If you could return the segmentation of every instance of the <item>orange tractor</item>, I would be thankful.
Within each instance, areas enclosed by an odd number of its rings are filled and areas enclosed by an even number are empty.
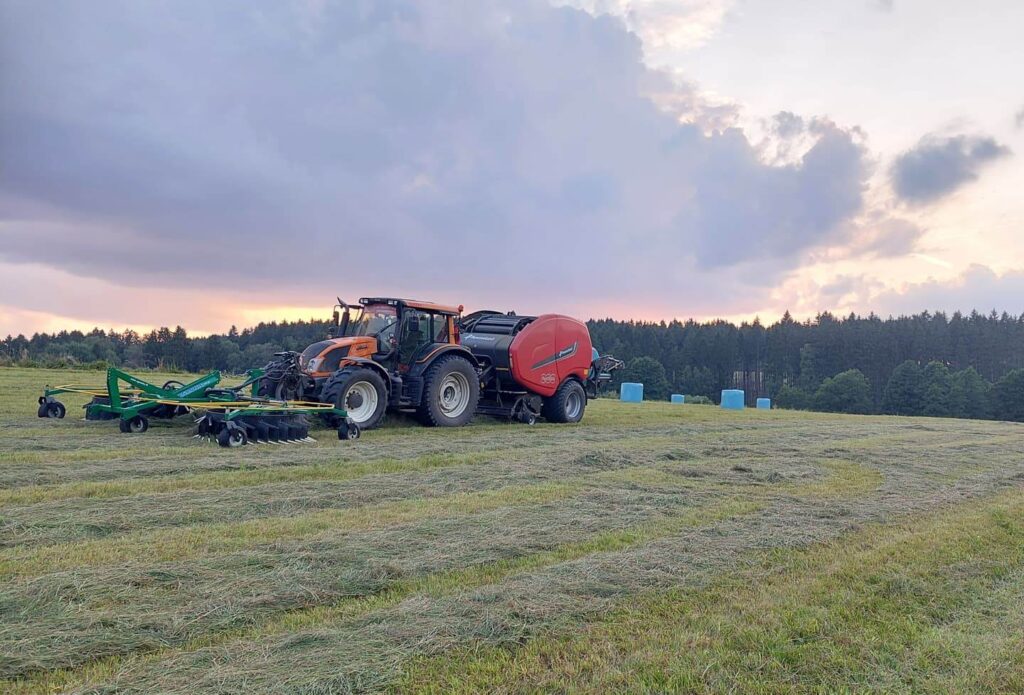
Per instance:
[[[597,357],[586,325],[569,317],[552,314],[533,317],[489,311],[462,316],[463,307],[394,298],[362,298],[354,307],[338,299],[331,337],[308,346],[302,353],[280,353],[265,368],[258,394],[271,398],[293,401],[319,401],[347,411],[348,419],[363,430],[377,426],[388,409],[411,412],[429,426],[459,426],[467,424],[477,412],[532,424],[539,416],[554,422],[576,422],[581,419],[588,400],[622,363],[610,357]]]
[[[457,321],[463,308],[395,298],[362,298],[357,306],[351,306],[339,299],[335,308],[333,336],[309,346],[300,353],[279,353],[276,360],[268,365],[260,390],[262,394],[285,400],[316,401],[348,404],[350,419],[362,429],[374,428],[380,422],[388,408],[413,411],[424,424],[435,426],[460,426],[468,423],[475,413],[480,392],[477,363],[470,351],[459,343]]]

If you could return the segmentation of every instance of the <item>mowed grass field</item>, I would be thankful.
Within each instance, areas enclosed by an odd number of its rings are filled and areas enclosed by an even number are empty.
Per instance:
[[[1024,692],[1024,424],[854,416],[596,401],[580,425],[511,425],[483,418],[469,428],[436,431],[396,421],[353,442],[338,442],[332,430],[316,429],[317,444],[249,446],[232,451],[189,438],[189,418],[154,424],[146,435],[122,435],[114,422],[82,422],[82,398],[67,397],[67,419],[38,420],[34,401],[44,383],[101,381],[102,373],[2,368],[0,380],[0,692],[215,692],[292,693],[405,692]]]

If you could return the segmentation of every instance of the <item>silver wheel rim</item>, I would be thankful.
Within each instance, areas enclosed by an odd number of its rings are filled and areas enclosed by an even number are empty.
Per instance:
[[[362,424],[370,419],[376,411],[378,404],[378,393],[372,384],[366,381],[360,381],[351,385],[346,393],[344,400],[344,406],[349,418],[358,424]],[[361,397],[361,403],[352,409],[349,405],[349,400],[354,395]]]
[[[461,415],[468,408],[470,400],[470,391],[469,382],[466,376],[458,372],[453,372],[444,376],[440,384],[438,394],[439,408],[446,417],[455,418]]]
[[[570,419],[576,419],[580,415],[582,408],[582,400],[578,392],[574,390],[568,396],[566,403],[566,416]]]

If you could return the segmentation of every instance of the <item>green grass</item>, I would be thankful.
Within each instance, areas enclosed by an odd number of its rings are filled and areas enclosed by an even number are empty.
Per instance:
[[[74,397],[62,422],[35,418],[35,397],[44,383],[100,381],[102,373],[0,368],[0,679],[0,692],[78,692],[623,691],[961,691],[1021,691],[1024,578],[1024,427],[1008,423],[828,415],[596,401],[579,426],[513,425],[484,418],[459,430],[431,430],[396,421],[353,442],[338,442],[330,430],[314,430],[316,445],[221,448],[190,439],[185,420],[155,426],[144,436],[123,435],[110,422],[84,423]]]
[[[543,637],[517,648],[466,649],[410,663],[394,687],[401,691],[472,693],[497,688],[504,692],[901,692],[1021,692],[1024,688],[1024,494],[1018,491],[904,523],[873,527],[812,549],[774,552],[698,591],[674,590],[634,597],[601,619],[563,635]]]

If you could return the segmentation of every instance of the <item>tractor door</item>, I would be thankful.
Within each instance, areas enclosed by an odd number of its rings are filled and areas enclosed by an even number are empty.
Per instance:
[[[398,352],[399,370],[408,371],[418,358],[427,353],[431,345],[437,342],[437,335],[442,331],[447,341],[447,324],[446,317],[416,309],[406,308],[403,312],[399,333]]]

